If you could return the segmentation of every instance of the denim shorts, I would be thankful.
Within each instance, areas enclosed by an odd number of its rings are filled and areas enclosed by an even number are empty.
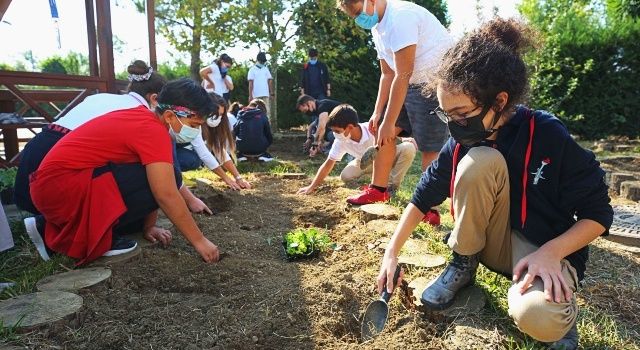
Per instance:
[[[414,138],[421,152],[439,152],[449,137],[449,133],[447,125],[436,116],[429,113],[439,105],[436,96],[423,96],[420,86],[410,86],[407,92],[404,104],[405,113],[400,113],[396,126],[402,128],[404,132],[399,136],[409,135]]]

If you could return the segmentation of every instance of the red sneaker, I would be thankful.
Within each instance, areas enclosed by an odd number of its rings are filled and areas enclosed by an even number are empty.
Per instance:
[[[439,226],[440,224],[440,215],[438,211],[437,210],[431,209],[426,213],[422,219],[422,222],[427,223],[433,226]]]
[[[369,186],[361,190],[363,191],[358,194],[354,195],[347,198],[347,203],[355,205],[362,205],[388,201],[390,199],[390,195],[388,191],[382,192],[370,186]]]

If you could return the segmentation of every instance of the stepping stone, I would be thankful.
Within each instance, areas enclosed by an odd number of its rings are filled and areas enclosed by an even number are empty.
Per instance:
[[[387,204],[381,203],[377,203],[373,204],[361,205],[358,209],[361,213],[362,219],[366,222],[377,219],[398,219],[400,213],[398,208]]]
[[[101,257],[90,263],[89,265],[94,267],[99,266],[109,266],[115,264],[122,263],[133,259],[140,256],[142,250],[140,246],[138,246],[132,251],[128,253],[119,255],[106,257],[106,256]]]
[[[456,325],[453,334],[444,342],[448,343],[449,347],[455,349],[468,349],[495,348],[498,344],[495,343],[501,338],[496,332],[477,328],[470,326]]]
[[[372,220],[366,223],[366,227],[367,231],[373,232],[380,235],[384,237],[391,237],[395,230],[398,224],[398,220],[392,220],[378,219],[376,220]]]
[[[619,194],[620,192],[620,187],[622,183],[622,182],[635,179],[634,175],[630,173],[611,173],[610,176],[609,181],[609,185],[611,189],[615,190],[615,192]]]
[[[284,179],[305,179],[307,178],[307,174],[305,173],[280,173],[276,175]]]
[[[76,314],[81,308],[84,300],[81,296],[65,291],[46,291],[22,295],[0,302],[0,320],[4,327],[9,328],[14,327],[18,325],[22,328],[30,328],[53,323],[59,321]]]
[[[640,201],[640,181],[623,181],[620,186],[620,196],[624,198],[628,199],[632,201]]]
[[[406,241],[402,248],[402,252],[414,252],[418,254],[426,249],[421,241],[411,238]],[[378,249],[384,252],[390,239],[388,238],[382,238],[377,241],[380,241],[378,245]]]
[[[111,270],[104,267],[94,267],[74,270],[45,277],[36,283],[38,291],[51,291],[58,290],[72,292],[77,290],[95,285],[107,279],[111,276]]]
[[[446,318],[456,318],[474,314],[476,313],[484,307],[486,301],[486,297],[481,289],[474,285],[466,287],[458,293],[452,306],[444,310],[432,310],[425,307],[420,300],[422,293],[430,284],[432,280],[425,277],[419,277],[409,283],[408,288],[415,308],[419,309],[434,315]]]
[[[614,218],[613,223],[609,231],[610,235],[603,237],[603,238],[625,245],[640,247],[640,205],[621,205],[617,206],[613,206],[614,212]]]
[[[417,267],[430,268],[441,266],[446,263],[446,259],[441,256],[429,254],[415,255],[409,255],[401,254],[398,258],[398,263],[401,264]]]

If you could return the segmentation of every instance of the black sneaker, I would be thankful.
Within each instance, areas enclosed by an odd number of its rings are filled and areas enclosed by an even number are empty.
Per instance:
[[[564,337],[558,341],[553,343],[549,344],[548,350],[576,350],[578,347],[579,339],[579,335],[577,327],[577,320],[575,321],[572,327]]]
[[[24,219],[24,223],[27,233],[31,240],[34,244],[38,252],[42,259],[46,261],[50,259],[46,246],[44,242],[44,235],[45,223],[44,218],[40,215],[34,217],[29,217]]]
[[[111,250],[110,250],[103,254],[103,256],[114,256],[124,254],[133,251],[137,247],[137,243],[133,240],[122,237],[117,235],[112,235],[112,241]]]

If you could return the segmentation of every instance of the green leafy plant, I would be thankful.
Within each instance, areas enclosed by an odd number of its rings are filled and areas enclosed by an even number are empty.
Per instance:
[[[0,191],[2,191],[6,189],[13,188],[15,183],[15,179],[17,174],[17,167],[12,167],[8,168],[0,169]]]
[[[297,258],[309,256],[332,249],[335,245],[331,240],[327,233],[315,227],[309,228],[301,228],[295,229],[285,234],[283,243],[284,243],[286,254],[288,258]]]

